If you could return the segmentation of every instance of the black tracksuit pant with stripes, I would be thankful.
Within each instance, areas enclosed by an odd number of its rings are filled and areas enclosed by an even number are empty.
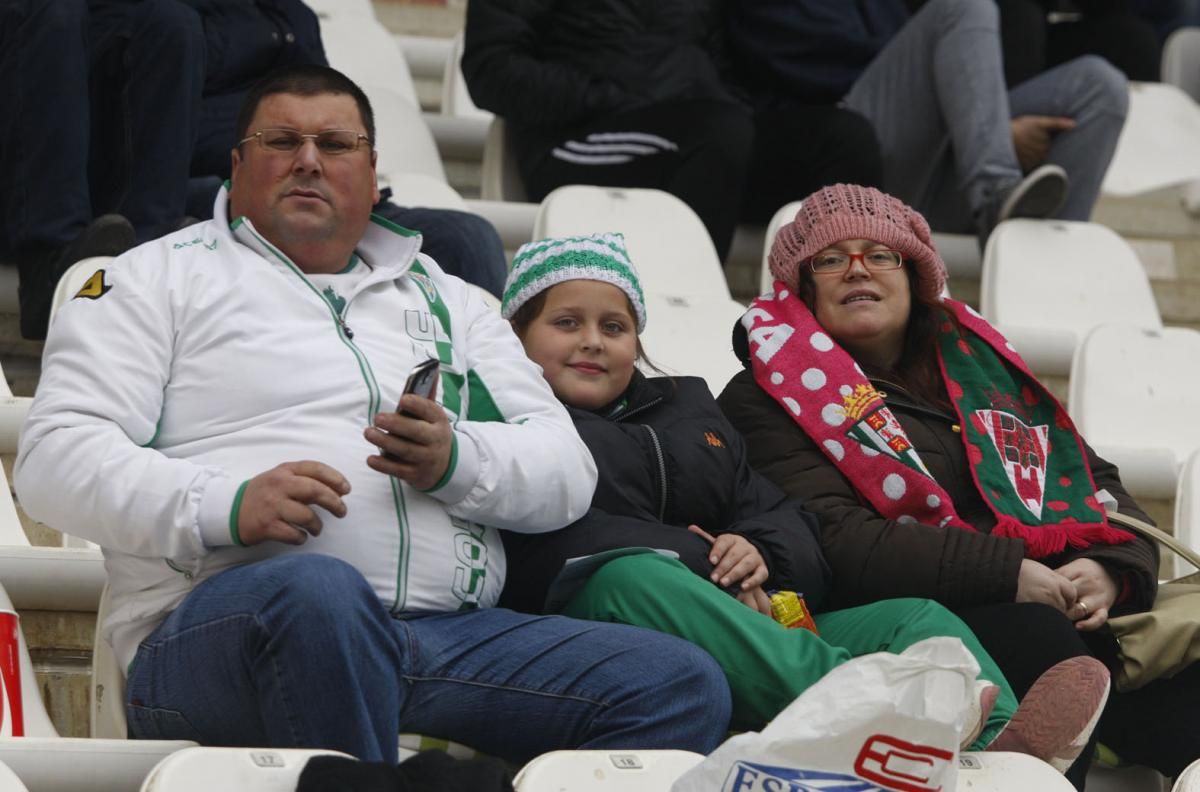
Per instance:
[[[717,100],[697,100],[658,105],[612,114],[568,128],[515,130],[513,135],[520,169],[530,200],[539,201],[555,188],[570,184],[655,188],[669,192],[687,203],[703,221],[722,260],[728,252],[733,232],[739,221],[766,222],[782,204],[802,198],[828,183],[847,182],[880,186],[881,169],[878,145],[867,121],[850,111],[830,106],[790,107],[753,113],[740,105]]]

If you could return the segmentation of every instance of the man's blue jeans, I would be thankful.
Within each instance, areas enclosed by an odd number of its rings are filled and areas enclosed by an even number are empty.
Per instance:
[[[340,560],[315,554],[286,555],[228,570],[200,584],[140,647],[130,670],[126,695],[130,734],[134,738],[191,739],[203,744],[287,747],[323,747],[344,751],[365,760],[397,762],[397,734],[415,732],[460,742],[492,755],[521,761],[546,751],[565,748],[676,748],[708,753],[720,742],[728,726],[731,698],[721,670],[707,654],[681,639],[632,627],[487,609],[401,618],[392,617],[358,571]]]

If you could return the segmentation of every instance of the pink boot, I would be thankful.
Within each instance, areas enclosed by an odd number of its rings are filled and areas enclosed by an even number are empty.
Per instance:
[[[1081,656],[1067,659],[1053,666],[1039,677],[1021,702],[1008,725],[985,750],[1018,752],[1032,755],[1050,764],[1060,772],[1065,772],[1080,755],[1097,723],[1105,705],[1110,687],[1108,669],[1093,657]]]

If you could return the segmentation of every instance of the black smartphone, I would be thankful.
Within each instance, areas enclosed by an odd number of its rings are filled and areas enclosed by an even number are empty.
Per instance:
[[[432,398],[435,392],[441,365],[437,359],[431,358],[420,363],[411,370],[406,380],[402,395],[411,393],[426,398]],[[395,412],[408,417],[413,417],[411,413],[404,411],[398,403]],[[382,456],[393,461],[401,461],[391,454],[385,451]]]
[[[402,394],[415,394],[424,398],[432,398],[435,392],[440,370],[439,360],[431,358],[416,365],[408,375]],[[397,404],[397,412],[407,415]]]

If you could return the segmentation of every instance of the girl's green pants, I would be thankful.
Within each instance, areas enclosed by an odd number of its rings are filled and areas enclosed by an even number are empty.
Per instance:
[[[930,599],[893,599],[815,616],[819,637],[807,629],[785,627],[734,599],[675,560],[656,552],[618,557],[598,569],[562,611],[574,618],[634,625],[678,636],[706,650],[722,666],[731,688],[733,703],[733,730],[759,729],[830,670],[854,657],[882,651],[898,653],[926,637],[947,636],[960,638],[981,666],[980,678],[998,685],[1001,692],[983,730],[970,749],[979,750],[995,738],[1011,718],[1018,702],[1002,673],[966,625],[952,613]]]

